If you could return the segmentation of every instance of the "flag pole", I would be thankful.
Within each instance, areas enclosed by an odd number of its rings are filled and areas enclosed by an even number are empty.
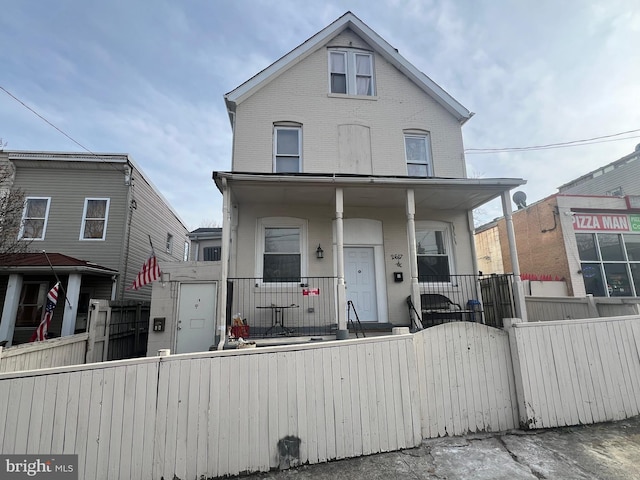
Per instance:
[[[68,304],[71,309],[73,308],[68,298],[67,299],[67,294],[65,289],[56,272],[55,271],[53,266],[45,250],[41,250],[47,260],[48,263],[55,277],[57,282],[62,290],[64,294],[66,303]]]

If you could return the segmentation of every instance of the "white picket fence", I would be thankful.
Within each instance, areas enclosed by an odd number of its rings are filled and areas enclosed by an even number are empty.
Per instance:
[[[528,323],[516,321],[509,329],[521,423],[531,428],[544,428],[602,422],[622,419],[640,414],[640,317],[635,316]]]
[[[23,344],[5,348],[0,347],[0,372],[10,372],[81,364],[85,363],[88,336],[87,332],[74,335],[37,342]]]

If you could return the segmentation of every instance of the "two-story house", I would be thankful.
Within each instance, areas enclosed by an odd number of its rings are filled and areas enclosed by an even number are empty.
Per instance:
[[[9,345],[27,341],[40,320],[48,291],[59,279],[61,290],[50,329],[52,336],[66,336],[85,329],[89,299],[150,301],[151,286],[135,290],[128,289],[151,252],[150,241],[159,260],[182,261],[188,248],[187,228],[179,216],[131,158],[125,154],[103,154],[13,151],[0,152],[0,160],[5,170],[10,172],[11,188],[20,189],[25,196],[19,238],[29,246],[26,253],[3,255],[0,265],[0,340],[7,340]]]
[[[219,317],[241,314],[252,328],[285,334],[324,334],[328,325],[337,323],[337,338],[346,338],[348,320],[383,326],[409,325],[407,297],[419,306],[422,294],[435,288],[457,305],[479,300],[481,292],[461,286],[465,274],[477,274],[473,237],[472,209],[497,197],[508,198],[509,190],[526,182],[518,178],[467,179],[461,126],[474,115],[349,11],[341,17],[225,96],[233,134],[232,172],[213,172],[214,181],[223,196],[222,289],[232,289],[219,297],[231,299],[231,306],[220,304]]]

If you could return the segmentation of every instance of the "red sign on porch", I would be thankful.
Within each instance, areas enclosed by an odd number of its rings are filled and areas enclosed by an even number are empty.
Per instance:
[[[320,292],[320,289],[318,288],[314,288],[312,289],[303,289],[302,293],[304,297],[305,296],[319,296]]]

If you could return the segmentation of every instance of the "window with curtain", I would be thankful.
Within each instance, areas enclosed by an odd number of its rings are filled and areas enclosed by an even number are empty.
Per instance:
[[[374,96],[374,90],[373,57],[372,53],[350,50],[331,50],[329,53],[329,61],[330,93],[367,96]]]
[[[263,278],[263,282],[300,282],[301,274],[301,236],[300,227],[272,227],[266,226],[264,230]]]
[[[405,134],[405,151],[407,166],[407,175],[415,177],[427,177],[432,175],[431,170],[430,136],[427,132],[419,134]]]
[[[418,268],[418,282],[449,282],[451,273],[451,263],[448,230],[446,226],[427,223],[422,223],[416,222],[416,248]]]
[[[106,236],[108,213],[110,200],[102,198],[87,198],[85,201],[80,239],[83,240],[104,240]]]
[[[50,198],[34,197],[27,197],[25,201],[25,205],[21,227],[20,238],[31,240],[43,240],[45,236],[46,227],[48,216],[50,202]]]
[[[274,171],[277,173],[296,173],[301,171],[301,144],[302,131],[301,127],[281,126],[275,126],[274,131]]]

